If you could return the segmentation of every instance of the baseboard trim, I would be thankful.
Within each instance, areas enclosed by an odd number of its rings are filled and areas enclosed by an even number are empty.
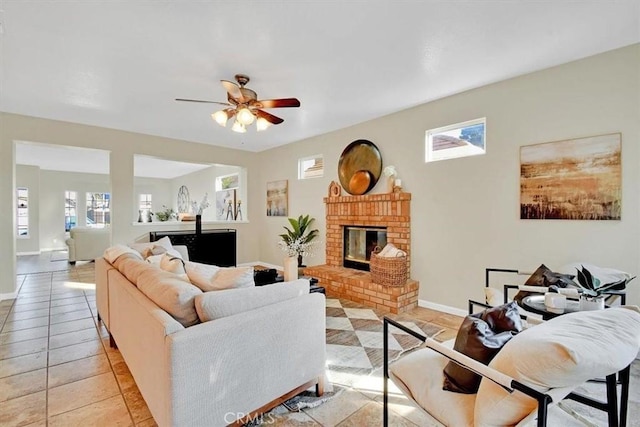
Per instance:
[[[15,299],[17,296],[18,292],[16,290],[15,292],[9,293],[4,293],[0,294],[0,301],[5,300],[11,299]]]
[[[60,251],[66,251],[68,250],[68,246],[62,246],[64,247],[50,248],[41,248],[41,252],[45,252]]]
[[[29,251],[25,252],[17,252],[16,255],[17,256],[37,255],[39,255],[42,253],[40,251]]]
[[[446,313],[464,317],[468,315],[468,312],[465,310],[445,305],[432,302],[425,300],[420,299],[418,302],[418,306],[425,308],[441,311]]]

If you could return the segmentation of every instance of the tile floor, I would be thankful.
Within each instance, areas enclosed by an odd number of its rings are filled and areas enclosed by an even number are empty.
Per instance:
[[[79,263],[67,270],[42,273],[19,274],[16,279],[20,289],[17,299],[0,301],[0,426],[152,426],[156,425],[120,353],[109,347],[108,333],[96,318],[93,263]],[[320,406],[295,413],[280,414],[266,421],[266,425],[285,426],[382,426],[382,373],[378,370],[372,374],[358,379],[346,391]],[[440,424],[415,409],[401,394],[391,393],[391,405],[390,424],[394,426],[435,426]],[[423,320],[440,326],[446,330],[436,338],[443,341],[454,337],[462,318],[418,307],[412,312],[397,316],[398,320]]]
[[[49,263],[49,254],[42,254],[39,260],[33,257],[26,259],[28,266],[18,264],[22,272],[49,268],[54,271],[18,274],[16,281],[20,291],[16,300],[0,300],[0,426],[84,426],[88,425],[121,426],[153,426],[155,423],[120,353],[109,347],[108,332],[96,319],[94,263],[81,263],[62,271],[57,261]],[[277,416],[271,424],[291,426],[356,426],[381,424],[382,410],[380,388],[364,384],[361,389],[351,388],[334,399],[316,408]],[[443,339],[454,335],[460,318],[424,309],[420,309],[401,318],[415,318],[436,323],[447,329]],[[427,425],[421,415],[407,405],[396,402],[392,416],[392,425],[404,426]]]

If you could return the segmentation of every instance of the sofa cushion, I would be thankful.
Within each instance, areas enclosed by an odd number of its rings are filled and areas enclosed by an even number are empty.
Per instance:
[[[525,330],[510,340],[496,356],[489,366],[541,392],[560,387],[575,388],[591,378],[604,377],[625,368],[634,360],[640,348],[640,312],[627,308],[612,308],[604,310],[569,313]],[[493,382],[483,379],[477,394],[474,419],[476,425],[514,425],[537,407],[536,401],[519,392],[509,393]]]
[[[204,292],[236,288],[252,287],[255,286],[253,270],[253,267],[247,267],[227,268],[187,261],[186,260],[185,265],[186,272],[190,281]]]
[[[143,261],[143,258],[139,252],[134,249],[124,245],[120,244],[115,245],[110,247],[105,250],[103,256],[109,263],[114,264],[115,261],[122,256],[132,257]]]
[[[151,300],[173,317],[185,327],[198,323],[198,316],[194,306],[196,296],[202,294],[202,291],[188,282],[171,273],[155,268],[147,264],[147,269],[140,274],[137,285],[139,290],[143,293]]]
[[[121,273],[129,280],[132,284],[137,286],[140,275],[145,271],[153,267],[148,263],[142,260],[128,256],[127,254],[122,256],[118,257],[113,265]]]
[[[195,301],[196,310],[198,314],[200,321],[204,322],[236,314],[297,297],[309,293],[309,281],[305,279],[299,279],[294,281],[263,286],[238,289],[231,289],[212,292],[206,292],[200,295],[196,296]]]

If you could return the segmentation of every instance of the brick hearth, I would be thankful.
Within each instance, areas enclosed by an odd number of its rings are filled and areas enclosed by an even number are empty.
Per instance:
[[[315,277],[326,290],[329,296],[345,298],[389,312],[396,313],[407,311],[417,306],[417,301],[419,282],[409,279],[405,285],[398,287],[389,287],[373,283],[369,272],[343,267],[343,226],[387,227],[387,242],[393,244],[407,253],[407,269],[410,273],[411,244],[410,227],[410,193],[388,193],[359,196],[341,196],[324,198],[326,209],[326,265],[309,267],[304,270],[305,275]]]

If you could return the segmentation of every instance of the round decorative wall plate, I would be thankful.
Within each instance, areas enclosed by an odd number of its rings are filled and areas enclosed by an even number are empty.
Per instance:
[[[361,139],[352,142],[344,149],[340,157],[338,167],[338,172],[340,183],[345,190],[350,194],[355,195],[361,195],[366,193],[374,187],[380,177],[382,169],[382,158],[379,150],[375,144],[368,140]]]

